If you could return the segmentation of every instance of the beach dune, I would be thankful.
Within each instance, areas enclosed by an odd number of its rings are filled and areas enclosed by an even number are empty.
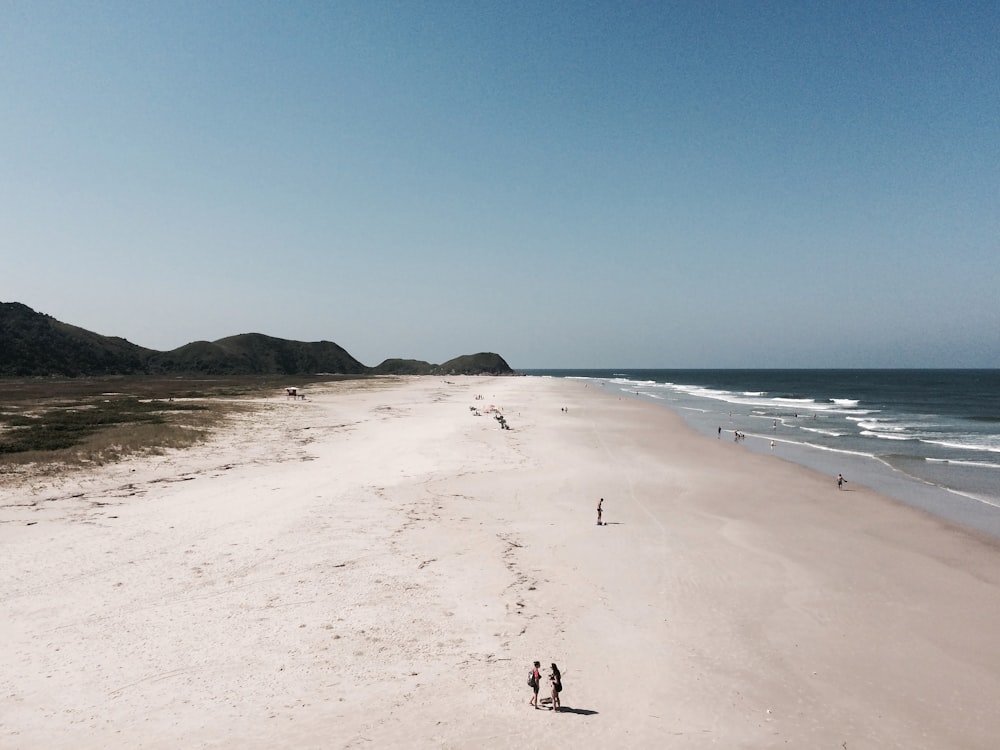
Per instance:
[[[203,446],[43,482],[7,481],[0,491],[0,747],[9,748],[713,747],[736,748],[994,748],[1000,729],[1000,556],[996,542],[954,527],[853,484],[839,492],[833,478],[693,432],[665,408],[604,393],[595,385],[551,378],[425,377],[348,381],[310,389],[305,400],[261,399]],[[562,712],[532,709],[526,676],[535,659],[563,669]],[[489,407],[500,411],[512,429],[501,430]],[[599,497],[606,525],[595,525]]]

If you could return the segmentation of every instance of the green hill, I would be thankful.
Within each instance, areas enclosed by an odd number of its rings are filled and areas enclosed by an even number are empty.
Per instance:
[[[363,374],[369,370],[338,345],[327,341],[310,343],[286,340],[255,333],[250,333],[225,338],[214,342],[201,341],[188,344],[169,352],[153,354],[150,359],[150,370],[162,372],[174,372],[178,371],[216,375],[249,374],[314,374],[318,373]]]
[[[462,374],[469,375],[503,375],[512,374],[512,370],[499,354],[483,352],[477,354],[460,356],[443,363],[436,368],[439,374],[454,375]]]
[[[418,360],[408,359],[388,359],[370,370],[372,374],[381,375],[385,374],[402,375],[426,375],[433,374],[435,366],[427,362]]]
[[[416,360],[388,359],[375,368],[366,367],[341,347],[330,341],[302,342],[276,338],[257,333],[240,334],[212,342],[196,341],[167,352],[146,349],[121,338],[103,336],[59,321],[19,303],[0,303],[0,376],[88,376],[142,374],[260,375],[267,374],[403,374],[514,374],[506,362],[497,354],[483,353],[455,358],[441,365],[434,365]]]
[[[119,374],[145,373],[147,360],[152,352],[120,338],[102,336],[74,326],[63,323],[47,315],[41,314],[22,304],[16,303],[0,303],[0,376],[61,375],[72,376],[112,373]]]

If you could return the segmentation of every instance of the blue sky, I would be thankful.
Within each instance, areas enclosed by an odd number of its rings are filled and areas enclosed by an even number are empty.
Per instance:
[[[395,356],[438,362],[475,351],[497,351],[516,367],[1000,367],[1000,3],[488,2],[325,3],[3,3],[0,13],[0,301],[16,301],[75,325],[160,350],[249,331],[302,341],[333,340],[369,366]]]

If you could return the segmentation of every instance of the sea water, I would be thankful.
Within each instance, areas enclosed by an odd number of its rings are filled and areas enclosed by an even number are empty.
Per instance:
[[[736,432],[746,436],[739,444],[755,451],[771,453],[835,477],[840,472],[851,482],[861,483],[918,508],[1000,538],[1000,370],[674,370],[616,369],[612,370],[522,370],[523,374],[572,378],[587,381],[613,394],[654,401],[675,411],[697,431],[733,442]]]

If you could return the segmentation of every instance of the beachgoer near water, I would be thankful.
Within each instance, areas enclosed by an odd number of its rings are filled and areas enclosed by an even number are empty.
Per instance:
[[[842,489],[843,484],[847,481],[843,478],[842,474],[838,474],[837,481],[837,483],[838,489]]]
[[[533,668],[529,674],[529,685],[533,691],[533,695],[529,703],[537,709],[538,707],[538,696],[541,678],[539,661],[534,661]]]
[[[597,525],[602,525],[602,510],[603,498],[601,498],[597,506]]]
[[[549,677],[551,690],[552,708],[553,711],[558,711],[561,707],[559,695],[562,689],[561,678],[561,674],[559,669],[555,663],[551,663],[551,671]]]

